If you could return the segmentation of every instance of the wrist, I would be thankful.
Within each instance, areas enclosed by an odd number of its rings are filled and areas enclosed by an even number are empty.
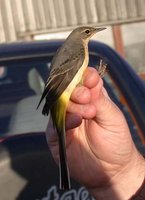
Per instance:
[[[142,186],[145,178],[145,161],[143,157],[142,157],[137,151],[135,156],[127,166],[109,180],[109,182],[102,186],[94,188],[89,188],[89,191],[96,199],[101,200],[127,200],[132,199],[132,198],[139,190]]]

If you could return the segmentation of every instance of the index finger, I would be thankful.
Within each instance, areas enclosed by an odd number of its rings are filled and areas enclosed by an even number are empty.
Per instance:
[[[100,77],[96,69],[92,67],[88,67],[85,72],[83,79],[83,85],[88,88],[90,89],[93,88],[98,84]]]

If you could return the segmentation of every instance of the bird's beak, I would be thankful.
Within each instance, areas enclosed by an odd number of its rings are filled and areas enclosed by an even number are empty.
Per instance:
[[[96,28],[96,32],[98,32],[102,31],[106,29],[105,27],[99,27],[101,28]]]

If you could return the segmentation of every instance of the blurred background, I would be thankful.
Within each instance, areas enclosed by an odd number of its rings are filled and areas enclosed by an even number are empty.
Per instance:
[[[119,107],[123,112],[127,120],[134,141],[140,151],[145,154],[145,147],[142,143],[143,141],[145,145],[145,108],[144,104],[145,100],[145,6],[145,0],[0,0],[0,199],[5,200],[54,199],[58,199],[58,170],[49,152],[44,134],[48,121],[47,117],[42,116],[41,111],[42,107],[36,112],[36,108],[41,96],[49,71],[52,58],[56,51],[63,41],[51,41],[53,40],[66,38],[71,31],[78,26],[87,25],[101,27],[108,28],[96,35],[91,39],[103,42],[104,44],[97,42],[90,42],[90,66],[96,67],[102,58],[107,63],[108,71],[104,77],[104,85],[108,92],[111,98]],[[77,190],[76,195],[83,195],[73,199],[84,199],[82,187],[72,183],[73,192]],[[88,196],[84,190],[86,199],[94,200]],[[116,50],[121,56],[116,55]],[[127,63],[122,57],[126,59],[130,64]],[[141,80],[138,76],[139,75],[144,81]],[[141,136],[142,142],[140,140],[139,135]],[[51,199],[50,195],[54,196]],[[110,48],[111,46],[115,51]],[[136,74],[133,69],[138,73]]]
[[[9,42],[29,40],[38,40],[64,38],[68,35],[70,31],[77,26],[84,25],[103,26],[107,27],[107,30],[102,32],[98,36],[93,38],[104,42],[114,48],[124,57],[125,57],[132,66],[139,74],[145,80],[145,61],[144,57],[145,47],[145,0],[82,0],[12,0],[0,0],[0,43]]]

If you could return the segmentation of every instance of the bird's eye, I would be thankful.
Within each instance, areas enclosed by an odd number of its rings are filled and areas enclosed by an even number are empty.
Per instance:
[[[86,30],[85,33],[88,34],[91,32],[88,30]]]

